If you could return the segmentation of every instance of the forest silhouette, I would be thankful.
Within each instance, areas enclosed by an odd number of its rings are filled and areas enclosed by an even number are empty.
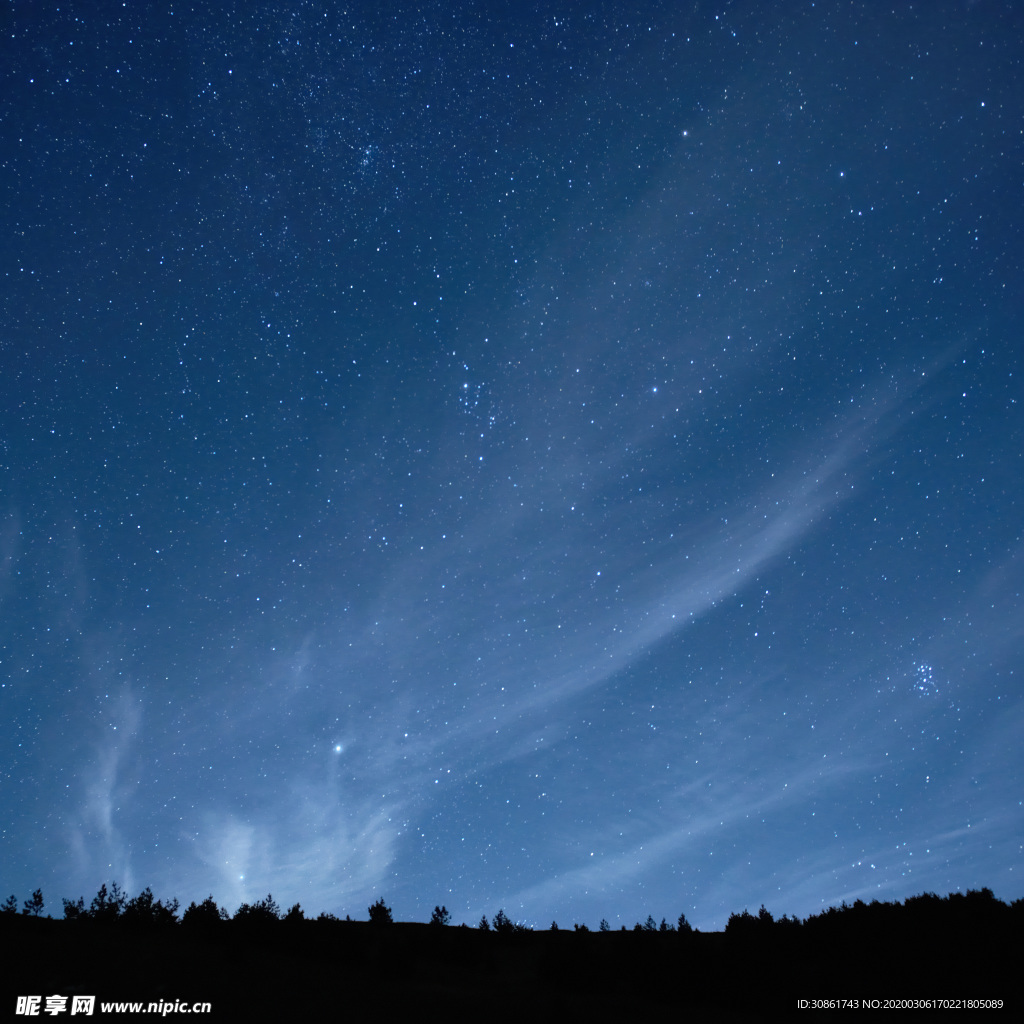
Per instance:
[[[699,932],[681,914],[672,922],[651,916],[629,928],[579,924],[535,930],[511,919],[503,908],[473,926],[452,924],[448,908],[436,905],[429,922],[395,922],[383,897],[367,908],[367,920],[341,919],[327,912],[308,918],[298,903],[284,911],[270,895],[229,912],[209,897],[182,910],[177,900],[158,900],[148,888],[129,899],[116,883],[102,886],[91,902],[64,899],[61,919],[44,914],[44,896],[39,888],[19,907],[14,895],[0,905],[0,935],[6,935],[5,996],[13,1007],[16,996],[86,993],[101,999],[207,1001],[216,1012],[253,1012],[259,1015],[356,1011],[420,1014],[432,1003],[446,1013],[485,1013],[490,1019],[511,1020],[528,1013],[540,1019],[630,1019],[640,1008],[677,1012],[688,1008],[716,1019],[742,1018],[771,1009],[797,1010],[799,1000],[848,1000],[854,1009],[872,1000],[1000,1000],[1004,1009],[1020,1009],[1024,899],[1006,905],[985,888],[941,897],[927,892],[900,902],[845,903],[806,918],[775,917],[764,907],[732,914],[723,932]]]

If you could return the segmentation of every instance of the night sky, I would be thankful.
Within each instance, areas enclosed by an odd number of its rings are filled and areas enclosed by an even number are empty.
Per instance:
[[[1024,9],[1014,2],[545,4],[3,2],[0,110],[0,898],[43,888],[47,913],[105,883],[228,907],[263,897],[359,919],[382,896],[399,920],[427,920],[436,903],[469,924],[498,910],[535,927],[679,917],[710,930],[744,907],[805,916],[838,902],[990,887],[1001,900],[1024,896],[1024,336]]]

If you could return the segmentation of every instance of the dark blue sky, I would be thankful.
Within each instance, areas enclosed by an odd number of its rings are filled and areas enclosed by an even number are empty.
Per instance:
[[[429,5],[4,3],[0,103],[0,702],[0,886],[22,898],[41,885],[50,911],[105,882],[229,906],[263,896],[358,918],[382,895],[399,919],[425,920],[436,903],[469,923],[498,909],[533,925],[686,917],[707,929],[746,907],[805,915],[837,902],[990,886],[1004,900],[1024,896],[1022,345],[1024,17],[1015,3]]]

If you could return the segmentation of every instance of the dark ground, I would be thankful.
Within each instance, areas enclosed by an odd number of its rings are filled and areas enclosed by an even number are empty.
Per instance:
[[[210,928],[132,928],[120,922],[68,921],[13,916],[1,923],[13,950],[4,956],[3,1003],[14,1017],[17,995],[96,995],[96,1017],[104,1000],[211,1002],[213,1018],[305,1019],[342,1014],[481,1016],[491,1020],[636,1019],[638,1013],[686,1013],[690,1019],[736,1020],[771,1011],[798,1012],[797,1000],[846,999],[862,1003],[868,999],[1003,999],[1003,1013],[1020,1014],[1022,943],[1016,915],[1006,908],[1000,919],[969,921],[856,920],[853,913],[788,928],[778,925],[759,929],[756,917],[724,933],[572,932],[493,932],[409,923],[378,926],[363,922],[320,921],[280,922],[245,928],[228,921]]]

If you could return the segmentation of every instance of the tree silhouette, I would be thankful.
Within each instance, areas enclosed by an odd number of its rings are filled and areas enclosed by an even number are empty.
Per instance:
[[[8,898],[0,907],[0,913],[7,914],[17,914],[17,897],[13,894],[8,897]]]
[[[750,935],[756,924],[756,919],[750,914],[749,910],[745,908],[742,912],[738,914],[734,912],[729,917],[727,921],[725,930],[727,935]]]
[[[251,904],[243,903],[236,912],[235,919],[248,923],[263,923],[280,920],[282,912],[270,893],[266,898]]]
[[[155,900],[151,890],[148,886],[136,897],[127,902],[122,917],[126,922],[137,925],[164,925],[176,923],[179,906],[178,900],[174,899],[170,904],[165,905],[159,900]]]
[[[385,904],[382,896],[372,905],[368,909],[369,919],[372,924],[379,925],[393,924],[392,912],[390,908]]]
[[[490,931],[491,927],[486,915],[483,915],[478,925],[479,930],[484,931]]]
[[[763,904],[756,916],[751,914],[747,908],[740,914],[731,914],[726,925],[726,935],[750,942],[760,941],[773,934],[775,926],[774,918]]]
[[[88,916],[84,903],[83,897],[79,897],[75,902],[67,898],[62,899],[63,904],[64,918],[67,920],[76,920],[84,918]]]
[[[44,903],[41,889],[37,888],[29,899],[25,900],[22,912],[23,914],[38,917],[44,907]]]
[[[229,918],[226,910],[219,908],[210,894],[202,903],[197,905],[193,900],[182,916],[182,923],[189,927],[209,927]]]
[[[493,920],[493,927],[496,932],[504,934],[511,933],[514,929],[514,925],[505,913],[503,909],[499,909]]]
[[[104,882],[91,903],[88,914],[90,918],[101,921],[109,921],[116,920],[120,915],[125,905],[125,898],[117,883],[113,882],[109,893]]]
[[[692,927],[686,918],[684,913],[680,913],[677,924],[677,929],[679,933],[692,933]]]
[[[606,919],[602,918],[599,925],[599,932],[606,932],[610,931],[610,927],[609,923]]]
[[[435,907],[430,919],[430,925],[447,926],[450,922],[450,914],[444,906],[435,906]]]

